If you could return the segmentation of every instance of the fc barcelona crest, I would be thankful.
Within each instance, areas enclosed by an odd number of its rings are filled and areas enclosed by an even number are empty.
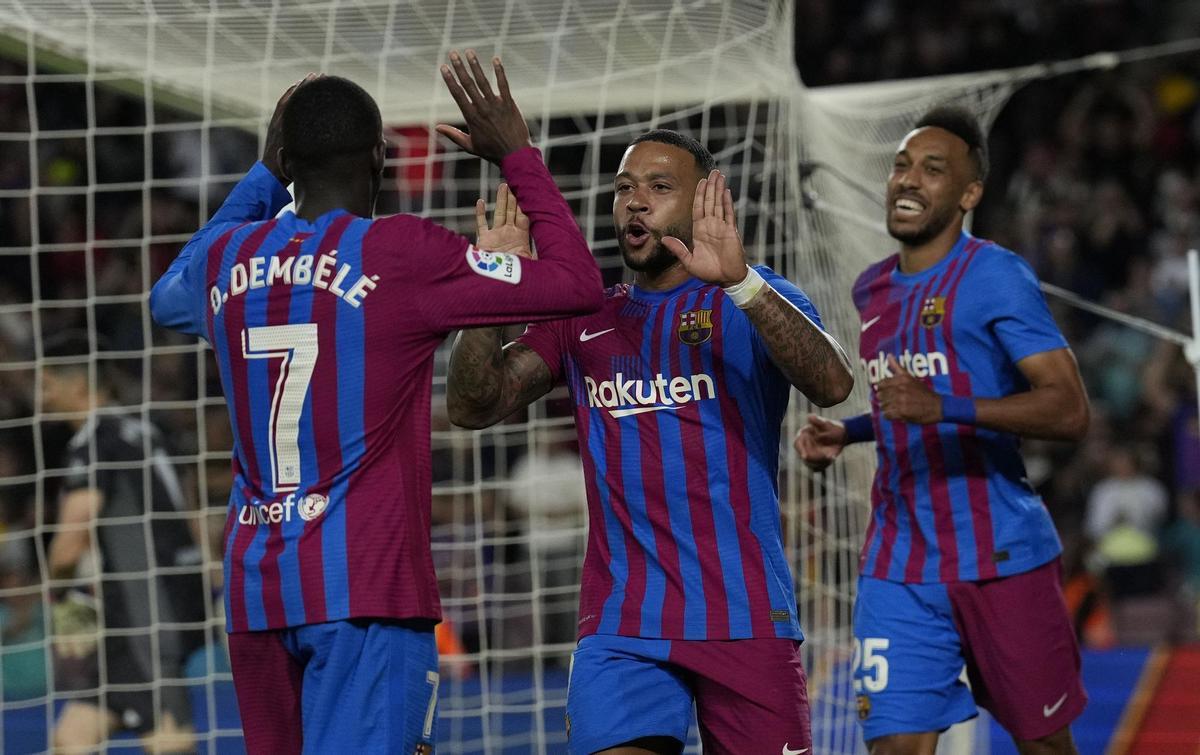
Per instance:
[[[927,297],[922,305],[921,314],[921,324],[927,328],[933,328],[942,322],[945,312],[945,297],[939,296]]]
[[[699,345],[709,340],[712,334],[712,309],[702,309],[686,312],[680,314],[680,320],[677,331],[680,341],[689,345]]]

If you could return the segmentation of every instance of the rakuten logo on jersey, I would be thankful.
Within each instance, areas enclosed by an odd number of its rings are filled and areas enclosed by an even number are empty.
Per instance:
[[[949,374],[947,355],[939,351],[925,353],[906,351],[897,356],[897,360],[903,368],[916,377],[922,378]],[[887,364],[887,354],[881,351],[876,357],[870,360],[860,359],[860,365],[867,376],[869,382],[872,386],[893,374]]]
[[[292,521],[293,511],[304,521],[310,521],[320,516],[328,508],[329,499],[323,495],[312,493],[297,501],[295,494],[290,494],[282,501],[268,502],[258,502],[257,499],[249,504],[243,505],[238,514],[239,523],[245,525],[263,525],[278,524]]]
[[[710,375],[703,373],[692,375],[690,379],[685,377],[668,378],[660,373],[651,380],[627,380],[622,372],[617,372],[613,380],[597,382],[590,377],[584,377],[589,406],[608,408],[611,416],[616,418],[654,411],[671,410],[682,404],[716,397],[714,380]]]

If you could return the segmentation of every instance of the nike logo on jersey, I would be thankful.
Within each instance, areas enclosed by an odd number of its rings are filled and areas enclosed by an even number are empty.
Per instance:
[[[782,749],[782,755],[800,755],[807,752],[809,748],[797,749],[790,749],[787,743],[785,743]]]
[[[1051,706],[1045,705],[1043,707],[1043,714],[1044,718],[1048,718],[1052,716],[1056,713],[1066,700],[1069,694],[1065,693]]]
[[[583,332],[580,333],[579,338],[580,342],[586,342],[593,339],[613,331],[616,328],[611,328],[593,333],[588,333],[586,327]]]
[[[617,418],[651,412],[666,410],[672,410],[676,407],[670,406],[651,406],[635,408],[610,410],[610,416]]]
[[[860,332],[864,332],[874,325],[874,324],[880,320],[882,316],[880,315],[862,323]]]

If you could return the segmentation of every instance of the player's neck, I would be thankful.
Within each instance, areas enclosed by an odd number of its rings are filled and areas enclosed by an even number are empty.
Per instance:
[[[305,191],[296,185],[295,213],[297,217],[312,223],[330,211],[337,210],[344,210],[360,217],[369,218],[373,216],[374,196],[367,187],[319,187]]]
[[[917,245],[901,244],[899,269],[902,274],[913,274],[922,272],[937,264],[948,255],[958,241],[962,231],[962,220],[958,222],[951,223],[936,236],[928,241]]]
[[[682,265],[677,262],[666,269],[656,273],[650,273],[639,270],[635,275],[634,284],[645,291],[665,291],[676,287],[687,281],[690,277]]]

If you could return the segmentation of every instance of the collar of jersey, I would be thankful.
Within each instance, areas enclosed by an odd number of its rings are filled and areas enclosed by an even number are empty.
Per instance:
[[[907,274],[900,272],[899,257],[897,263],[891,274],[894,282],[905,284],[911,284],[923,281],[939,273],[962,251],[970,237],[969,233],[962,231],[958,240],[949,252],[940,260],[928,269],[915,273]]]
[[[285,219],[292,225],[298,228],[321,228],[329,225],[334,219],[343,214],[348,214],[347,210],[340,208],[336,208],[328,211],[319,216],[315,221],[309,221],[299,218],[294,212],[294,210],[289,210],[280,217],[280,221]]]
[[[629,289],[631,298],[648,303],[656,303],[664,301],[683,293],[708,285],[702,280],[695,278],[690,278],[681,284],[671,289],[654,291],[643,289],[634,284]]]

